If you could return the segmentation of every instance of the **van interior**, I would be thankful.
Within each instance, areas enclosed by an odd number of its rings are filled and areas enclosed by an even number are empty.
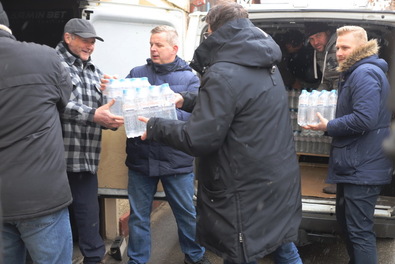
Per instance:
[[[284,36],[291,31],[297,31],[305,35],[305,22],[315,22],[326,23],[331,30],[331,33],[335,33],[336,29],[342,26],[349,25],[361,26],[367,31],[369,39],[377,39],[380,47],[379,56],[387,61],[389,65],[389,72],[388,76],[390,83],[395,84],[394,76],[395,66],[394,62],[395,58],[394,54],[395,50],[395,29],[394,24],[385,23],[382,21],[370,21],[331,19],[333,20],[309,20],[305,19],[297,20],[288,19],[278,19],[274,20],[262,19],[251,20],[257,26],[273,37],[283,50]],[[300,162],[302,181],[302,195],[305,197],[328,198],[335,198],[335,194],[327,194],[323,192],[323,188],[328,185],[325,182],[328,165],[329,153],[322,154],[311,152],[309,153],[297,152]],[[306,53],[306,61],[312,65],[312,55],[314,51],[305,36],[303,43]],[[301,89],[316,89],[319,84],[319,80],[311,80],[311,78],[307,78],[307,82],[303,82]],[[382,196],[395,196],[395,188],[388,184],[382,191]],[[284,72],[284,67],[279,67],[288,91],[291,92],[291,88],[287,86],[287,76],[289,73]],[[297,65],[302,69],[306,67],[306,64],[302,62],[302,65]],[[294,126],[294,130],[299,130],[301,129]],[[290,105],[290,111],[292,111],[291,107],[296,107]]]

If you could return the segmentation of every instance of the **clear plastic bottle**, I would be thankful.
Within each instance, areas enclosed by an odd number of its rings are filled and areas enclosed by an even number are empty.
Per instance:
[[[147,77],[143,77],[139,78],[139,84],[141,88],[146,89],[150,89],[148,88],[152,85],[149,82]]]
[[[306,91],[308,90],[302,90],[302,91],[299,97],[298,108],[297,122],[299,126],[303,126],[307,125],[307,115],[308,105],[308,101],[310,94]]]
[[[168,83],[165,83],[160,86],[161,93],[163,98],[163,104],[162,109],[163,113],[163,117],[169,119],[177,119],[177,114],[175,104],[175,93],[171,89]]]
[[[322,90],[319,95],[318,98],[317,108],[317,112],[319,112],[324,118],[325,116],[325,114],[329,105],[329,94],[327,90]]]
[[[147,110],[148,112],[147,117],[161,117],[163,116],[162,112],[161,101],[160,86],[155,85],[151,85],[150,87],[149,85],[149,92],[147,100],[147,105],[148,109]]]
[[[294,89],[293,104],[295,109],[298,109],[299,99],[299,98],[301,91],[297,89]]]
[[[108,83],[106,84],[106,88],[102,91],[103,99],[103,104],[107,104],[110,100],[109,99],[109,90],[114,80],[115,79],[108,79]]]
[[[137,119],[138,115],[138,106],[136,98],[137,96],[137,88],[135,89],[127,89],[123,90],[123,101],[124,101],[123,105],[124,127],[125,127],[126,135],[129,138],[137,137],[141,135],[141,131],[138,130],[138,122],[142,122]]]
[[[114,104],[110,107],[110,112],[114,114],[115,115],[122,115],[122,101],[123,93],[124,79],[113,79],[110,84],[110,85],[107,86],[106,91],[108,88],[108,102],[112,100],[113,99],[115,100]]]
[[[289,108],[291,109],[293,109],[297,108],[297,104],[296,106],[295,103],[296,90],[291,88],[288,93],[289,97]]]
[[[335,117],[337,102],[338,95],[337,94],[337,90],[331,90],[329,97],[329,103],[328,118],[326,119],[331,120],[335,118]]]
[[[297,118],[298,112],[297,114],[296,109],[290,109],[290,116],[292,128],[293,132],[294,131],[298,130]]]
[[[136,95],[136,99],[135,99],[138,106],[137,116],[151,117],[150,116],[150,111],[148,98],[149,94],[149,88],[147,87],[139,87],[135,90],[137,91]],[[140,121],[138,121],[137,126],[138,131],[140,131],[140,136],[146,129],[146,124]]]
[[[308,103],[307,120],[307,124],[310,125],[314,125],[319,123],[319,119],[316,113],[317,113],[318,98],[320,93],[316,90],[313,90],[310,95],[309,98]]]

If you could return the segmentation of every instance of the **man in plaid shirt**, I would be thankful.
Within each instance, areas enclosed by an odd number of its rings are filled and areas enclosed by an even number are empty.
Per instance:
[[[99,207],[97,198],[98,190],[97,172],[101,147],[101,128],[115,129],[123,124],[123,117],[111,114],[109,108],[114,102],[103,104],[103,97],[100,84],[100,80],[103,74],[93,63],[90,57],[94,49],[96,39],[103,41],[96,33],[91,23],[86,20],[74,18],[67,22],[64,29],[63,40],[57,45],[56,49],[63,60],[63,64],[70,72],[73,86],[73,90],[70,99],[62,116],[62,124],[66,155],[68,177],[73,197],[73,203],[70,207],[71,221],[78,234],[78,241],[80,250],[84,257],[84,264],[100,263],[105,253],[105,245],[99,233]]]

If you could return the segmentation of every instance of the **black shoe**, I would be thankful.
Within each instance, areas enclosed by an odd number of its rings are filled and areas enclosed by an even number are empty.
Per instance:
[[[200,260],[195,262],[192,260],[191,259],[188,255],[185,255],[184,264],[211,264],[211,263],[205,255],[203,255],[203,256]]]
[[[336,184],[332,184],[323,188],[323,192],[329,194],[336,194],[337,189],[337,185]]]

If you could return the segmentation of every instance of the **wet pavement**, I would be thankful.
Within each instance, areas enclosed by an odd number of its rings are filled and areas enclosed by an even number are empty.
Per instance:
[[[147,264],[183,264],[184,256],[179,246],[175,220],[173,216],[170,208],[167,202],[163,202],[160,206],[156,208],[152,214],[151,220],[152,240],[152,252],[150,260]],[[319,242],[298,248],[304,264],[344,264],[348,263],[348,257],[346,252],[344,243],[339,239]],[[378,239],[377,245],[378,245],[379,264],[395,264],[395,244],[393,239]],[[107,254],[104,260],[104,264],[127,264],[126,249],[120,262]],[[206,253],[212,264],[222,264],[223,260],[210,252]],[[80,264],[82,259],[77,248],[75,248],[73,264]],[[260,264],[275,264],[270,255],[257,262]],[[106,241],[108,250],[111,245],[112,241]],[[127,246],[125,241],[121,248]]]

